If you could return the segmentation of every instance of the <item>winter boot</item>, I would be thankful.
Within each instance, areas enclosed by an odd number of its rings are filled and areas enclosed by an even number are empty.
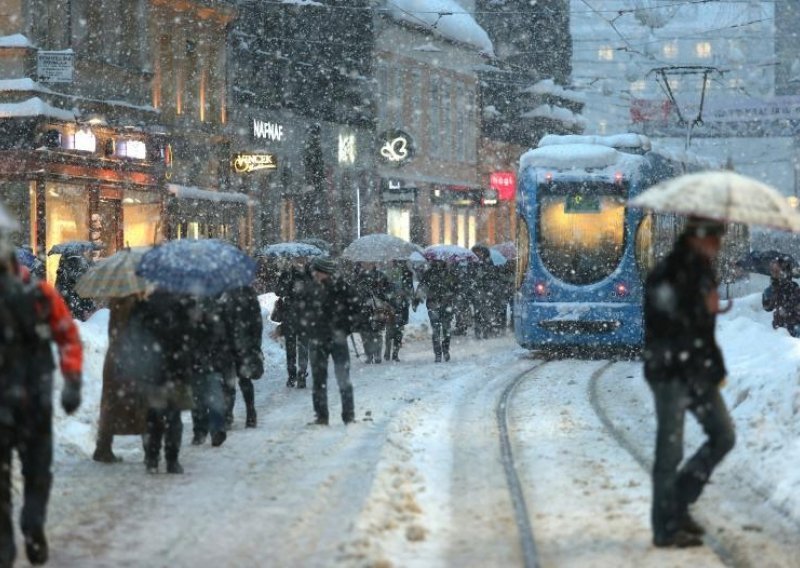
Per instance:
[[[167,473],[172,474],[183,474],[184,470],[182,466],[176,458],[175,460],[167,461],[166,468]]]
[[[155,458],[151,457],[146,457],[145,462],[146,472],[150,474],[154,474],[158,473],[158,459],[156,456]]]
[[[211,434],[211,445],[214,447],[218,447],[222,445],[225,441],[227,437],[226,431],[219,431]]]
[[[232,429],[233,424],[234,422],[234,418],[232,409],[230,413],[226,413],[225,419],[225,423],[226,429]]]
[[[41,565],[47,562],[49,554],[49,550],[43,527],[36,527],[28,532],[24,535],[27,558],[32,565]]]
[[[207,433],[199,432],[195,432],[192,439],[191,444],[194,445],[203,445],[205,442],[207,437]]]
[[[97,462],[110,464],[114,463],[118,463],[123,461],[121,457],[116,456],[110,448],[102,448],[98,446],[95,450],[93,454],[93,460]]]
[[[449,350],[450,344],[450,338],[448,337],[442,341],[442,349],[444,360],[445,362],[449,362],[450,358],[450,354]]]
[[[442,361],[442,345],[440,341],[434,340],[433,341],[433,349],[435,357],[435,362],[438,363]]]
[[[255,428],[257,424],[257,415],[255,407],[248,405],[246,412],[246,419],[245,428]]]
[[[306,383],[307,375],[307,374],[308,373],[304,372],[298,375],[296,386],[299,389],[305,389],[307,385]]]
[[[296,384],[296,378],[293,376],[289,376],[287,379],[286,386],[289,388],[294,388]]]

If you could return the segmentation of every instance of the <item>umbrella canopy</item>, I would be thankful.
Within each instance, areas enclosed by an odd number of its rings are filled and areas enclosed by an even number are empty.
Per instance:
[[[36,256],[31,251],[18,247],[15,251],[16,258],[19,265],[24,266],[30,270],[34,269],[37,263],[40,262]]]
[[[153,248],[144,254],[135,273],[161,288],[171,292],[203,296],[212,296],[227,290],[251,284],[257,271],[255,261],[233,245],[216,239],[202,239],[200,240],[174,240]]]
[[[324,250],[311,244],[299,242],[286,242],[266,246],[258,251],[257,256],[290,258],[326,256],[329,254]]]
[[[79,280],[75,289],[80,296],[87,298],[118,298],[144,292],[147,286],[146,280],[136,274],[136,269],[144,255],[151,247],[140,247],[132,249],[122,249],[111,256],[100,260],[91,267]]]
[[[449,263],[474,262],[479,262],[479,258],[470,250],[457,245],[432,245],[425,248],[423,256],[429,261],[441,260]]]
[[[697,216],[720,221],[759,225],[776,229],[800,232],[800,214],[790,207],[783,195],[775,189],[754,179],[729,171],[711,171],[684,175],[662,182],[650,188],[627,203],[632,207],[648,208],[661,212],[667,212]]]
[[[12,217],[4,206],[0,202],[0,230],[9,231],[16,231],[20,229],[19,223]]]
[[[298,239],[297,242],[308,244],[312,245],[318,248],[324,252],[330,254],[332,249],[332,245],[328,242],[323,239],[310,237],[306,238]]]
[[[102,245],[88,241],[66,241],[68,242],[59,243],[53,246],[48,253],[48,255],[64,255],[68,256],[79,255],[89,251],[102,250]]]
[[[342,257],[356,262],[387,262],[395,260],[408,260],[412,253],[421,251],[420,247],[397,237],[387,234],[370,234],[355,240],[343,251]]]
[[[508,259],[499,252],[500,251],[493,249],[489,249],[491,263],[496,266],[500,266],[504,265],[508,263]]]
[[[501,254],[508,260],[517,260],[517,251],[516,246],[514,242],[508,241],[509,242],[500,243],[491,247],[494,250],[496,250]]]
[[[770,266],[772,262],[780,259],[784,261],[791,269],[792,274],[797,274],[800,267],[795,259],[790,255],[774,250],[764,250],[762,251],[753,251],[741,259],[736,262],[737,266],[745,271],[766,275],[771,275]]]

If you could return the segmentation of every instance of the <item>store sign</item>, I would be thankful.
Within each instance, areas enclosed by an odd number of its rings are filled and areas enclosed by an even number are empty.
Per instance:
[[[63,51],[39,51],[37,55],[37,79],[39,82],[52,83],[72,83],[74,72],[74,53],[70,50]]]
[[[382,134],[379,138],[379,152],[380,158],[386,162],[397,165],[401,165],[410,160],[413,156],[414,151],[413,140],[409,134],[401,130],[391,130]]]
[[[282,142],[284,138],[284,126],[277,123],[253,119],[253,136],[258,139],[263,139],[275,142]]]
[[[241,153],[234,155],[232,162],[232,167],[235,173],[243,174],[259,170],[274,170],[278,168],[276,155],[264,153]]]
[[[495,172],[490,174],[490,187],[497,192],[497,199],[504,201],[510,201],[514,199],[514,197],[516,186],[516,176],[514,172]]]
[[[343,132],[339,134],[338,143],[338,162],[341,164],[351,165],[355,163],[357,155],[356,142],[356,135],[353,133]]]
[[[498,205],[499,201],[499,194],[497,190],[493,189],[486,189],[483,193],[481,200],[481,204],[485,206],[494,206]]]
[[[413,203],[416,201],[417,189],[415,186],[406,186],[402,180],[388,179],[384,179],[382,182],[381,198],[384,203]]]

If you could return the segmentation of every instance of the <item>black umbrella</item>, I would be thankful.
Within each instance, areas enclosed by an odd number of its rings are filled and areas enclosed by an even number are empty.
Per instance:
[[[68,242],[59,243],[53,246],[48,253],[48,255],[68,255],[66,256],[80,255],[86,252],[100,250],[104,247],[100,244],[89,241],[66,241]]]
[[[793,275],[797,274],[800,268],[797,262],[791,255],[775,250],[765,250],[761,251],[752,251],[736,263],[738,267],[745,271],[766,275],[770,275],[770,264],[775,261],[780,261],[790,268]]]

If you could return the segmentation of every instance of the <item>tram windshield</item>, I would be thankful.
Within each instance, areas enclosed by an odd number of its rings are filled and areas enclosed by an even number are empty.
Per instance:
[[[538,194],[539,208],[538,252],[546,269],[554,276],[565,282],[576,285],[583,285],[597,282],[610,275],[620,263],[624,249],[625,232],[624,228],[626,187],[622,185],[593,182],[555,183],[540,186]]]

